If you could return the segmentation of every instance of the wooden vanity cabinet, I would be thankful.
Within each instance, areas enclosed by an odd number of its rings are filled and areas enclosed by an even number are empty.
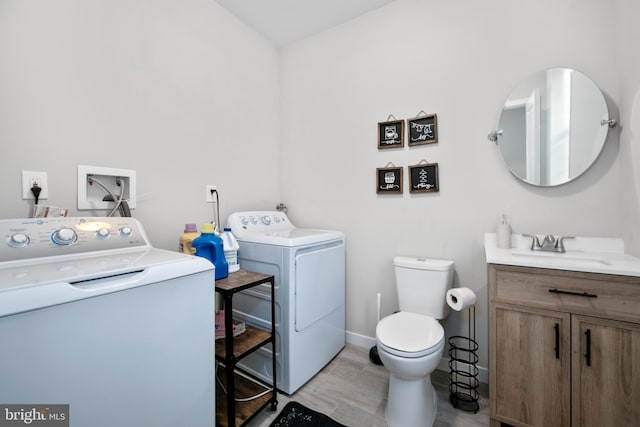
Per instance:
[[[585,427],[618,426],[640,426],[640,324],[616,321],[586,316],[574,315],[572,319],[572,387],[575,397],[572,408],[572,425]]]
[[[490,399],[491,411],[509,422],[517,420],[528,426],[568,426],[570,417],[570,355],[569,346],[570,320],[568,314],[497,303],[492,309],[495,338],[491,346],[490,391]],[[561,343],[556,347],[556,330]]]
[[[490,413],[491,426],[599,426],[640,426],[640,278],[634,277],[488,264],[489,301]]]

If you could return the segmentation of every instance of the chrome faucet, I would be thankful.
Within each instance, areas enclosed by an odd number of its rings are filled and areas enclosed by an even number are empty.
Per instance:
[[[564,245],[564,239],[570,239],[575,238],[575,236],[561,236],[556,239],[553,235],[549,234],[545,236],[541,244],[537,236],[528,234],[523,234],[523,236],[530,237],[532,238],[530,250],[537,251],[543,251],[564,253],[566,251]]]

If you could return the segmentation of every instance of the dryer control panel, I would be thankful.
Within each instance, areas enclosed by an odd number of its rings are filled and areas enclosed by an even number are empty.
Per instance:
[[[116,249],[151,247],[139,222],[133,218],[125,217],[68,217],[64,218],[39,218],[0,220],[0,235],[3,241],[0,245],[0,261],[13,261],[60,255],[77,254]]]
[[[227,226],[231,228],[233,233],[240,242],[249,242],[288,247],[319,244],[337,240],[343,240],[345,235],[341,232],[328,230],[305,228],[298,228],[292,224],[287,215],[282,212],[266,211],[233,212],[228,218]]]
[[[237,237],[242,237],[243,234],[250,233],[258,233],[284,231],[291,230],[296,228],[290,221],[285,213],[277,211],[250,211],[246,212],[238,212],[231,214],[228,218],[228,226]]]

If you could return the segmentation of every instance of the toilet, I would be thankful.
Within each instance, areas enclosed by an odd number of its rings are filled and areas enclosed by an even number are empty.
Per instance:
[[[393,261],[399,305],[400,311],[380,320],[376,328],[376,340],[379,357],[390,373],[389,389],[385,414],[389,427],[432,427],[437,411],[437,395],[431,383],[430,375],[440,363],[445,343],[444,331],[437,319],[443,319],[449,314],[449,308],[446,302],[446,291],[451,288],[454,271],[454,262],[449,260],[403,257],[395,257]]]

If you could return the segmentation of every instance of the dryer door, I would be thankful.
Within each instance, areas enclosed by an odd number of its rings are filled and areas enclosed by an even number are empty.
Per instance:
[[[299,250],[295,257],[296,264],[295,271],[295,328],[298,332],[303,330],[338,309],[344,310],[345,298],[345,257],[344,242],[340,241],[329,245]]]

